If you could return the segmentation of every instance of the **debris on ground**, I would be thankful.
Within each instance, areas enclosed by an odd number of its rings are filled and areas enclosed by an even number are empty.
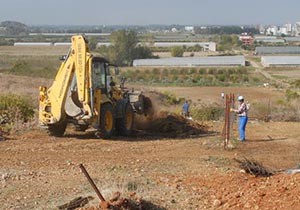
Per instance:
[[[78,197],[74,199],[67,203],[57,207],[59,208],[57,209],[66,210],[71,210],[76,209],[80,207],[84,207],[89,201],[95,199],[91,196],[85,197],[80,197],[82,196]]]
[[[4,141],[6,139],[4,135],[6,134],[0,126],[0,141]]]
[[[295,174],[300,173],[300,169],[289,169],[285,171],[287,172],[285,173],[290,174]]]
[[[239,163],[239,167],[245,171],[247,173],[257,176],[268,177],[274,175],[274,172],[272,170],[268,169],[261,164],[254,160],[250,160],[246,158],[243,159],[245,160],[241,160],[235,159],[234,160]]]
[[[193,120],[188,119],[180,115],[174,113],[170,113],[165,111],[161,111],[161,112],[154,114],[156,115],[145,117],[144,119],[138,118],[137,129],[140,130],[147,132],[149,134],[154,133],[152,134],[160,135],[166,137],[180,137],[197,135],[207,133],[208,127],[205,125]]]
[[[144,210],[153,209],[160,210],[164,210],[166,209],[151,203],[148,201],[143,200],[142,198],[137,196],[136,192],[129,193],[129,195],[125,197],[122,196],[120,192],[115,192],[109,200],[109,205],[107,209],[118,210]],[[77,210],[102,210],[104,209],[99,206],[94,206],[78,208]]]

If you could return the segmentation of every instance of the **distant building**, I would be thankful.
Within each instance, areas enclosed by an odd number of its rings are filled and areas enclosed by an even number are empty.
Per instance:
[[[185,31],[192,32],[194,32],[194,26],[185,26]]]
[[[284,25],[287,29],[287,31],[290,35],[292,32],[292,28],[293,30],[292,25],[291,23],[288,23]]]
[[[285,43],[285,39],[281,39],[274,36],[255,36],[255,40],[256,42],[267,43]]]
[[[279,66],[300,66],[300,56],[262,56],[261,61],[261,62],[264,67]]]
[[[278,34],[278,27],[276,26],[269,26],[266,31],[266,35],[277,36]]]
[[[279,32],[280,35],[288,35],[288,31],[287,27],[280,27],[278,32]]]
[[[215,52],[216,50],[216,43],[214,42],[155,42],[154,45],[156,47],[166,47],[183,46],[190,47],[198,45],[202,47],[203,49],[203,51],[210,51]]]
[[[300,37],[286,37],[284,38],[286,42],[300,42]]]
[[[53,44],[55,45],[53,46],[71,46],[71,42],[57,42]]]
[[[16,42],[15,41],[14,46],[53,46],[53,43],[49,42]]]
[[[183,67],[202,66],[245,66],[245,57],[243,56],[210,56],[208,57],[174,57],[170,58],[150,59],[138,59],[133,61],[133,66],[142,66],[146,67],[149,66],[155,66],[159,67],[164,66],[179,66]]]
[[[198,45],[203,48],[203,51],[208,52],[208,51],[215,52],[216,50],[216,43],[214,42],[163,42],[147,43],[138,42],[137,45],[140,46],[144,45],[150,47],[152,46],[157,47],[165,48],[179,46],[184,47],[182,46],[189,47],[193,47]],[[109,42],[98,42],[96,46],[96,47],[105,46],[109,46],[112,44]]]
[[[300,22],[296,22],[295,27],[295,36],[300,36]]]
[[[254,37],[253,36],[246,33],[242,33],[239,38],[239,39],[243,44],[244,45],[253,45],[254,41]]]
[[[295,54],[300,54],[300,47],[298,46],[282,46],[278,47],[256,47],[255,52],[255,54],[259,55],[274,54],[280,54],[284,55]]]
[[[178,32],[178,29],[176,29],[175,27],[171,29],[171,32],[175,32],[173,33]]]
[[[96,45],[97,48],[101,46],[107,46],[107,47],[111,45],[111,43],[109,42],[98,42]]]
[[[29,33],[29,36],[41,36],[39,35],[46,36],[69,36],[78,35],[78,33]],[[84,33],[85,36],[110,36],[110,33]]]

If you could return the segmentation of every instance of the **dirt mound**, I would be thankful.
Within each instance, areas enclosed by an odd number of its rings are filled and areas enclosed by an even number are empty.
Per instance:
[[[133,192],[127,195],[128,194],[124,195],[127,197],[123,197],[120,192],[115,192],[109,200],[108,202],[100,203],[99,206],[93,206],[77,208],[77,210],[101,210],[105,209],[120,210],[143,210],[151,209],[164,210],[164,208],[163,208],[143,199],[142,198],[137,196],[135,192]]]
[[[172,138],[177,137],[187,137],[202,134],[207,132],[208,128],[206,125],[201,124],[196,121],[184,118],[183,116],[174,113],[170,113],[165,111],[160,112],[155,114],[151,116],[140,118],[137,119],[137,129],[147,132],[149,134],[154,134]]]

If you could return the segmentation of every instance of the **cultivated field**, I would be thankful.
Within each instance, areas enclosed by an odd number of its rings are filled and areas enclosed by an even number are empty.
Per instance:
[[[150,209],[300,209],[300,174],[288,174],[285,170],[300,167],[300,147],[299,122],[291,122],[273,121],[267,122],[256,120],[255,110],[250,109],[250,120],[247,127],[247,140],[244,144],[237,141],[237,126],[234,122],[232,142],[234,149],[224,150],[221,136],[223,125],[223,119],[215,121],[199,122],[207,127],[208,131],[198,135],[163,135],[155,134],[149,135],[139,130],[129,137],[115,137],[111,140],[99,140],[91,133],[79,133],[68,127],[67,133],[61,138],[50,137],[43,131],[35,127],[29,130],[11,133],[6,141],[0,141],[0,195],[1,209],[55,209],[59,206],[79,196],[92,196],[96,198],[87,204],[94,207],[99,201],[86,179],[80,171],[78,164],[83,163],[106,199],[110,198],[113,193],[119,191],[126,197],[133,192],[138,196],[149,203]],[[209,87],[178,87],[146,86],[134,84],[133,88],[172,93],[177,96],[192,100],[192,105],[200,103],[211,104],[222,104],[220,96],[221,92],[243,94],[250,103],[268,102],[276,102],[285,98],[285,90],[270,86],[266,87],[261,86]],[[11,93],[23,95],[31,98],[36,108],[38,103],[38,86],[51,84],[52,79],[26,77],[7,74],[7,66],[0,64],[0,71],[6,71],[0,75],[0,88],[1,94]],[[267,177],[256,177],[240,169],[238,164],[234,159],[244,160],[243,158],[254,159],[275,172],[275,176]],[[17,56],[24,57],[22,53],[11,50],[11,58]],[[49,56],[60,55],[60,51],[52,50]],[[155,107],[160,110],[160,101],[155,101]],[[161,109],[168,110],[175,108],[164,105]],[[5,53],[1,47],[0,52],[8,56],[10,49]],[[48,56],[43,49],[40,55]],[[36,52],[31,52],[34,57]]]

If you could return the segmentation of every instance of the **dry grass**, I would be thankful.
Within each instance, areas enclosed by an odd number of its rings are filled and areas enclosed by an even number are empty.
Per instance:
[[[2,74],[0,74],[0,81],[1,79],[0,86],[0,91],[2,94],[6,94],[10,93],[28,97],[32,99],[36,107],[37,107],[38,103],[39,90],[39,86],[48,86],[51,84],[52,80],[40,78],[34,78],[21,76]]]
[[[49,46],[45,47],[41,46],[0,46],[0,54],[1,56],[5,55],[12,56],[38,56],[45,55],[43,56],[65,55],[68,51],[69,47],[67,46]]]

